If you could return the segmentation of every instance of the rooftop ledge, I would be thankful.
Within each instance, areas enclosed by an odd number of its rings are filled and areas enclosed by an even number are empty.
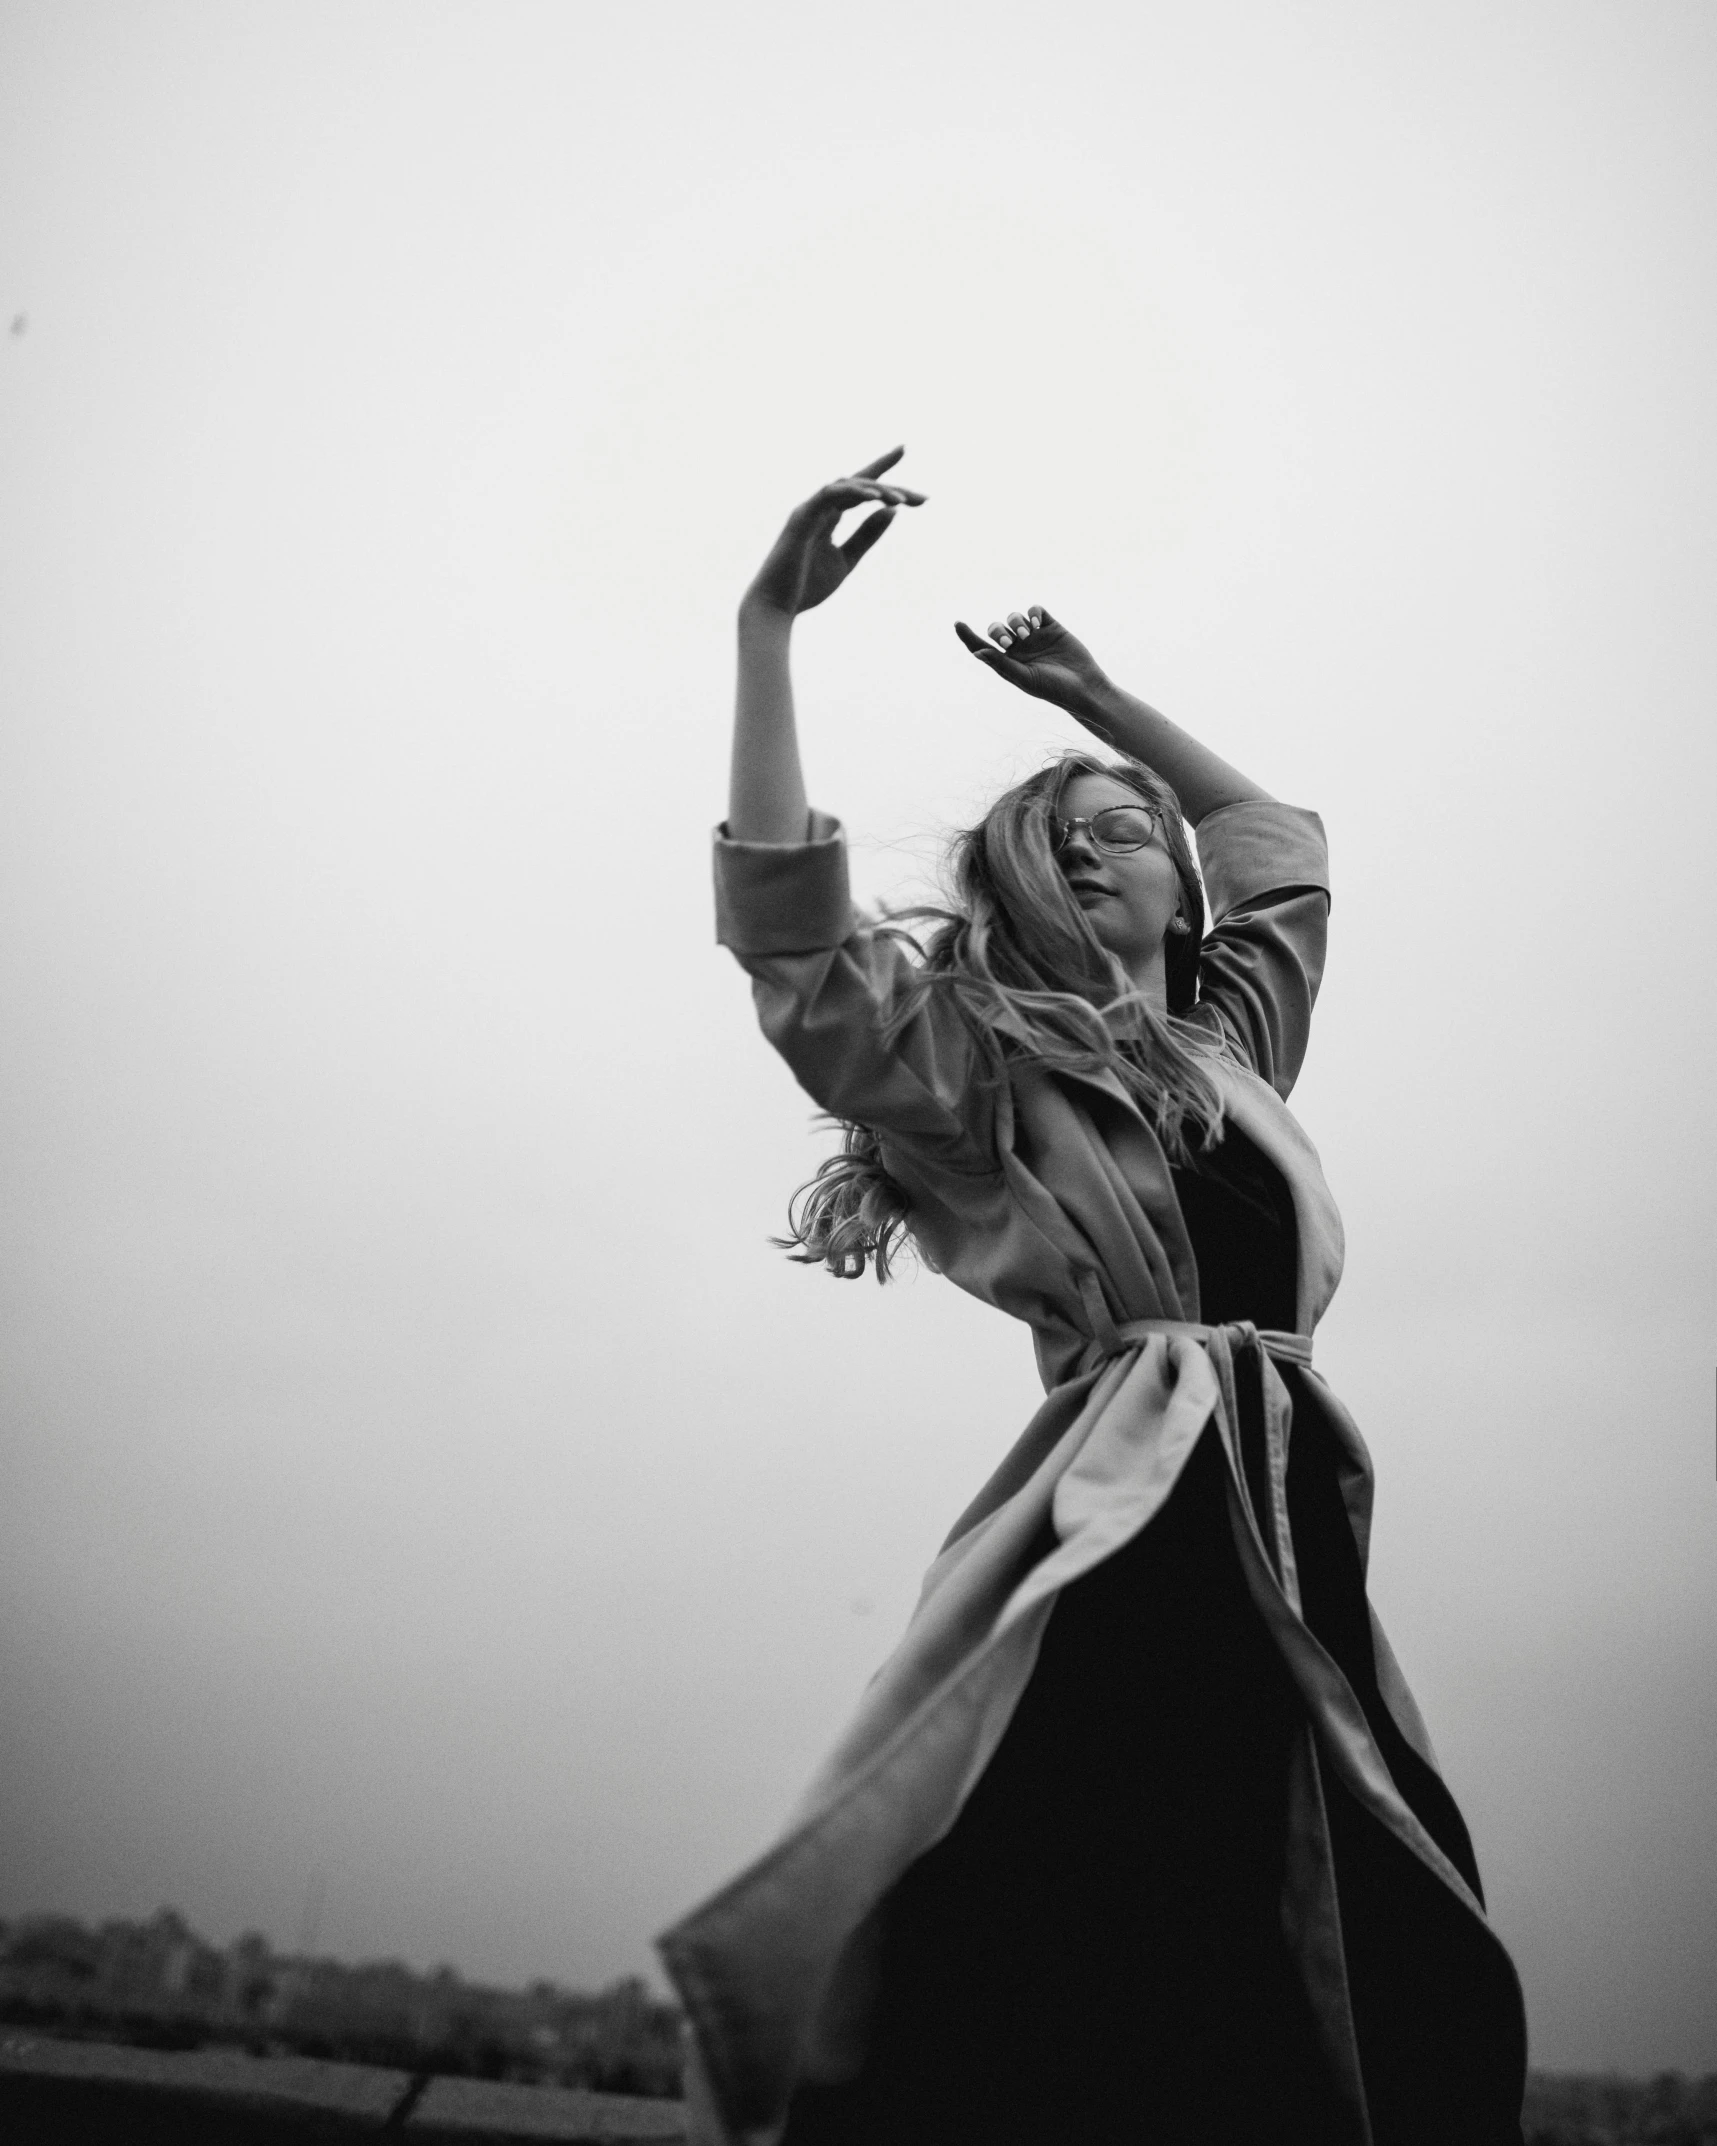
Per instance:
[[[38,2146],[285,2146],[295,2140],[399,2134],[421,2146],[620,2146],[644,2140],[685,2145],[685,2109],[677,2101],[378,2068],[299,2057],[255,2057],[231,2048],[163,2052],[0,2028],[0,2139]],[[1649,2139],[1717,2142],[1717,2075],[1693,2081],[1667,2072],[1648,2082],[1603,2075],[1533,2073],[1526,2088],[1525,2137],[1532,2146],[1632,2146]]]
[[[228,2048],[164,2052],[11,2031],[0,2033],[0,2134],[46,2146],[167,2146],[243,2146],[299,2138],[350,2138],[373,2133],[399,2134],[421,2146],[510,2146],[557,2140],[564,2146],[616,2146],[632,2141],[684,2142],[685,2114],[679,2102],[560,2088],[427,2075],[297,2057],[256,2057]]]

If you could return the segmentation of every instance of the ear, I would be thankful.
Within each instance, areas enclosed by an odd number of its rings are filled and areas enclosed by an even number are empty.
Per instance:
[[[1176,935],[1183,935],[1189,932],[1191,927],[1185,916],[1178,911],[1171,920],[1168,928],[1170,932]]]

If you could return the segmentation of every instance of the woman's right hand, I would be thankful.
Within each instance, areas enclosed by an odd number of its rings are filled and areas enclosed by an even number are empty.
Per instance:
[[[741,609],[790,619],[828,599],[885,532],[899,507],[924,504],[925,494],[876,481],[902,458],[904,448],[897,447],[851,475],[833,480],[795,510],[746,593]],[[832,542],[834,529],[845,511],[875,501],[882,510],[862,520],[842,544]]]

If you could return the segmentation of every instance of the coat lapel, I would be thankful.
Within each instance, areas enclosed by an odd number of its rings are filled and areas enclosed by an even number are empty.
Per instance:
[[[1298,1331],[1309,1335],[1333,1296],[1343,1268],[1344,1240],[1340,1217],[1328,1189],[1316,1149],[1272,1088],[1249,1072],[1225,1060],[1218,1062],[1216,1070],[1226,1113],[1282,1173],[1292,1198],[1296,1225]]]

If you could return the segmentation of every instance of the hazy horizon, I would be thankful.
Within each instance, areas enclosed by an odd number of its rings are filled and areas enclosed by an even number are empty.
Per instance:
[[[1717,15],[1691,4],[1103,7],[677,8],[16,3],[0,14],[0,631],[3,1103],[0,1913],[181,1914],[209,1936],[291,1939],[320,1872],[326,1950],[590,1987],[651,1967],[649,1936],[763,1845],[908,1613],[928,1557],[1038,1400],[1028,1336],[928,1274],[851,1290],[787,1264],[765,1241],[830,1141],[756,1031],[743,977],[712,942],[706,841],[724,797],[733,604],[790,505],[899,439],[928,498],[799,635],[799,693],[812,797],[846,821],[867,900],[917,884],[944,832],[1070,732],[962,654],[950,625],[1045,601],[1131,686],[1329,828],[1335,881],[1330,967],[1295,1112],[1319,1147],[1348,1231],[1348,1270],[1316,1349],[1378,1463],[1373,1592],[1462,1804],[1547,2068],[1717,2071],[1717,1240],[1714,646]]]

